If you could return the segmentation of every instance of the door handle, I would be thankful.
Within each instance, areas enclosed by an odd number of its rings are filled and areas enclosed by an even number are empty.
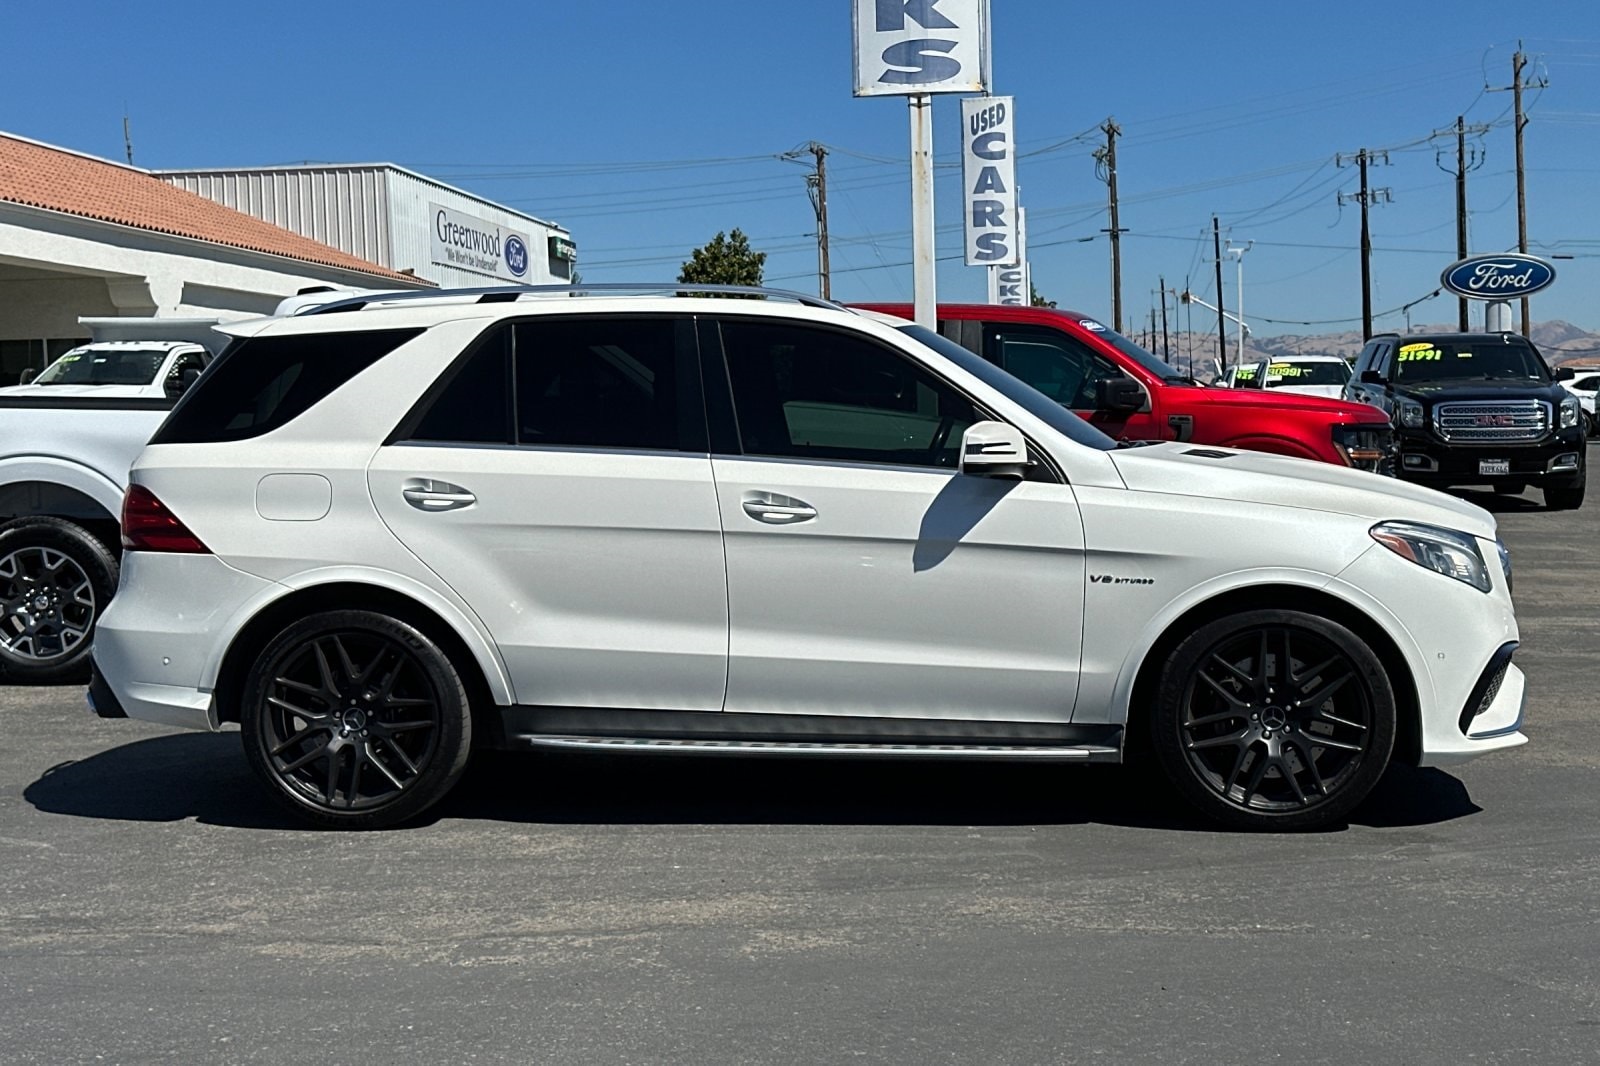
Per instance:
[[[751,518],[762,523],[776,525],[788,525],[808,521],[817,517],[818,511],[804,501],[783,495],[769,492],[747,492],[742,500],[743,511]]]
[[[463,487],[446,482],[413,477],[405,482],[402,491],[403,498],[412,506],[426,512],[436,512],[460,509],[473,505],[476,501],[475,495]]]

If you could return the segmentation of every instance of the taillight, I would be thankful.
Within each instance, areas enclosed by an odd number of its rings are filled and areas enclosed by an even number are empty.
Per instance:
[[[136,551],[201,554],[210,554],[210,549],[183,524],[152,491],[142,485],[131,485],[125,494],[121,519],[121,540],[124,550]]]

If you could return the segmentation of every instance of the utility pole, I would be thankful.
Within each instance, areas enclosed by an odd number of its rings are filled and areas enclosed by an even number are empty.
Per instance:
[[[1486,91],[1511,91],[1513,96],[1516,188],[1518,223],[1518,251],[1526,255],[1528,249],[1526,218],[1526,175],[1524,155],[1524,131],[1528,121],[1523,109],[1523,89],[1528,88],[1546,88],[1549,81],[1542,77],[1535,81],[1526,81],[1523,76],[1529,58],[1521,49],[1521,41],[1513,58],[1513,83],[1510,87],[1486,88]],[[1526,337],[1530,330],[1530,305],[1527,296],[1521,299],[1521,331]]]
[[[1164,282],[1164,276],[1158,276],[1158,283],[1160,287],[1161,301],[1161,321],[1163,358],[1170,362],[1171,353],[1168,326],[1167,306],[1166,297],[1167,293]]]
[[[808,147],[815,159],[815,172],[807,181],[818,223],[819,293],[823,299],[831,299],[831,275],[828,216],[826,163],[827,149],[821,144],[812,141]]]
[[[1489,126],[1478,124],[1467,126],[1464,122],[1464,116],[1458,116],[1454,128],[1456,147],[1454,169],[1444,166],[1441,160],[1442,150],[1436,150],[1436,166],[1448,173],[1453,173],[1455,181],[1457,260],[1464,259],[1468,254],[1467,173],[1483,165],[1484,157],[1476,145],[1469,152],[1466,142],[1467,135],[1480,136],[1488,132]],[[1458,297],[1458,327],[1463,333],[1470,329],[1469,302],[1465,297]],[[1448,131],[1440,130],[1435,133],[1436,138],[1445,136]]]
[[[1109,191],[1109,231],[1110,239],[1113,328],[1119,333],[1122,329],[1121,267],[1120,254],[1120,234],[1125,231],[1120,227],[1116,153],[1116,139],[1122,130],[1110,117],[1099,127],[1106,136],[1106,145],[1094,152],[1098,176],[1107,183]]]
[[[819,296],[825,299],[831,299],[831,275],[827,191],[826,158],[828,151],[825,145],[812,141],[803,146],[785,153],[779,158],[791,162],[799,162],[802,155],[809,154],[813,157],[812,171],[805,176],[808,199],[812,204],[817,222]]]
[[[1392,190],[1388,188],[1370,189],[1368,182],[1368,163],[1379,162],[1388,164],[1388,153],[1384,151],[1371,152],[1363,147],[1354,157],[1359,167],[1360,192],[1354,195],[1339,193],[1337,199],[1340,205],[1353,201],[1359,203],[1361,208],[1361,274],[1364,341],[1372,337],[1371,246],[1369,222],[1369,208],[1374,203],[1392,203]],[[1337,166],[1344,166],[1350,157],[1342,155],[1336,157]]]
[[[1213,233],[1215,276],[1218,298],[1218,360],[1221,373],[1227,373],[1227,360],[1223,289],[1222,276],[1222,258],[1218,217],[1213,215]]]

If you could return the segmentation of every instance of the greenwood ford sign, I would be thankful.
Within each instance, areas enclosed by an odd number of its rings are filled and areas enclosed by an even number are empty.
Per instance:
[[[1538,257],[1517,253],[1501,253],[1468,257],[1446,268],[1441,277],[1443,287],[1463,297],[1486,300],[1502,301],[1525,297],[1549,287],[1555,279],[1555,268]]]

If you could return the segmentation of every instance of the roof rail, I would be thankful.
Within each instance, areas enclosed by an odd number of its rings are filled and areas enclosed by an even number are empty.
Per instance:
[[[704,294],[758,296],[791,300],[807,306],[842,311],[850,310],[833,301],[788,290],[742,285],[667,283],[580,283],[573,285],[513,285],[448,289],[410,290],[368,293],[308,308],[301,314],[314,315],[359,310],[370,304],[434,300],[455,297],[474,297],[477,303],[513,302],[525,295],[559,295],[574,296],[599,293],[668,293],[688,296]]]

